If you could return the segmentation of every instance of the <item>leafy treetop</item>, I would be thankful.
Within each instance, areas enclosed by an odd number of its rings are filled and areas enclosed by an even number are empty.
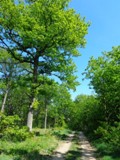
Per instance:
[[[33,0],[23,1],[5,0],[0,2],[0,47],[7,49],[14,58],[18,60],[22,63],[25,62],[29,63],[32,69],[34,75],[43,74],[45,73],[50,75],[51,73],[57,76],[63,80],[67,79],[67,77],[74,74],[75,70],[75,66],[72,60],[72,56],[79,56],[78,47],[83,47],[86,42],[84,37],[87,33],[87,29],[89,24],[85,23],[84,19],[81,18],[79,14],[76,14],[74,10],[67,7],[69,0],[55,0],[54,2],[51,0]],[[73,80],[76,78],[68,78]]]

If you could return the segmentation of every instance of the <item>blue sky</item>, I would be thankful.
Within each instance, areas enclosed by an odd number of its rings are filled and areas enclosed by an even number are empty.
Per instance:
[[[91,22],[91,26],[89,27],[88,34],[86,37],[87,43],[85,48],[84,49],[80,49],[80,54],[81,52],[82,56],[74,60],[77,66],[78,71],[77,73],[78,79],[81,84],[77,89],[76,92],[72,92],[72,96],[73,100],[78,94],[93,94],[93,91],[89,89],[88,85],[89,81],[88,80],[82,81],[82,77],[83,78],[81,74],[87,66],[89,58],[92,56],[96,57],[101,56],[102,52],[111,50],[113,46],[117,46],[120,45],[120,0],[72,0],[69,5],[70,7],[75,9],[77,13],[79,13],[81,16],[86,18],[86,22]]]

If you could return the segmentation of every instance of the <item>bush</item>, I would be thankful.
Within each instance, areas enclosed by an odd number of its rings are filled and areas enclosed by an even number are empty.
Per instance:
[[[119,153],[120,143],[119,144],[120,140],[120,133],[119,135],[120,127],[120,122],[115,122],[113,126],[106,124],[108,123],[103,123],[103,125],[99,127],[98,128],[95,133],[96,134],[100,136],[102,138],[100,138],[102,142],[104,142],[107,146],[106,150],[112,153]]]
[[[0,137],[5,140],[18,141],[22,141],[31,136],[33,134],[29,133],[29,132],[28,128],[24,126],[22,128],[20,125],[20,119],[17,115],[11,116],[7,116],[3,114],[0,114],[0,120],[1,118],[0,125]]]
[[[58,138],[65,139],[71,131],[69,129],[59,128],[55,128],[52,132],[52,134],[58,137]]]
[[[27,127],[17,128],[18,127],[14,128],[8,128],[4,133],[3,139],[7,140],[18,141],[23,141],[27,138],[31,136],[33,134],[29,133],[29,132]]]
[[[109,146],[104,142],[97,142],[95,146],[96,146],[98,152],[102,154],[109,154]]]

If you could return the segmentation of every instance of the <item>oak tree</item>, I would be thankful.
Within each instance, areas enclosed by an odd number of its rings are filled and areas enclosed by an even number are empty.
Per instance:
[[[20,1],[14,0],[5,0],[0,2],[0,47],[5,49],[17,60],[21,63],[25,62],[28,63],[31,68],[32,81],[31,92],[31,100],[29,108],[28,119],[27,124],[31,132],[32,128],[33,112],[34,111],[33,107],[36,95],[36,88],[40,85],[39,80],[39,75],[44,74],[44,73],[50,76],[52,75],[56,76],[62,80],[67,82],[71,85],[76,79],[74,73],[76,68],[71,57],[79,55],[78,51],[78,47],[83,47],[86,42],[84,37],[87,33],[87,29],[89,25],[84,19],[80,17],[80,15],[75,13],[73,9],[68,8],[69,0],[54,0],[56,1],[48,0],[29,0],[25,1],[25,0]]]

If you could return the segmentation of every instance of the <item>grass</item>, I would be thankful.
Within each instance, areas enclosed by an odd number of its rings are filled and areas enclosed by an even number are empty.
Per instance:
[[[29,138],[22,142],[18,142],[4,141],[0,141],[0,160],[45,160],[50,159],[50,156],[51,154],[58,144],[58,138],[57,138],[49,132],[47,131],[43,131],[39,136],[35,136],[31,138]]]

